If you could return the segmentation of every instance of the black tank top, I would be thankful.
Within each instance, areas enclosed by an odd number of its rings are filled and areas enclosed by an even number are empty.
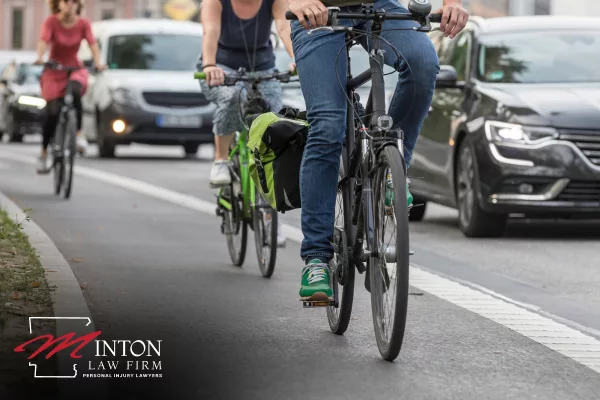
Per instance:
[[[234,69],[242,67],[249,71],[260,71],[275,67],[275,58],[270,37],[273,20],[272,9],[274,0],[263,0],[256,16],[247,20],[238,18],[232,8],[231,0],[221,0],[222,7],[221,26],[221,31],[216,58],[216,62]]]

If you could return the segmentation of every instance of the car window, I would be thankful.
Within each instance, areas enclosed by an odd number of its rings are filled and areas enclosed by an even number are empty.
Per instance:
[[[43,71],[43,66],[39,65],[25,64],[21,64],[19,68],[18,73],[16,78],[16,82],[20,85],[27,84],[32,84],[39,83],[41,75]]]
[[[110,69],[149,70],[159,70],[182,71],[195,70],[199,49],[201,49],[202,39],[201,35],[169,34],[138,34],[136,35],[119,35],[110,37],[107,46],[107,64]]]
[[[600,82],[600,30],[549,30],[543,31],[514,32],[481,36],[477,72],[478,79],[489,82],[502,83],[563,83],[586,82]]]
[[[446,64],[453,66],[456,69],[458,81],[466,81],[469,71],[469,65],[471,57],[471,45],[472,41],[471,33],[467,31],[463,31],[458,37],[454,39],[454,43],[449,52]]]

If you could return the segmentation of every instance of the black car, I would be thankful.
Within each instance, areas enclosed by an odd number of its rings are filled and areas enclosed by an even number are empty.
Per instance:
[[[0,133],[7,133],[10,142],[21,142],[25,134],[41,133],[41,127],[44,117],[44,110],[46,103],[41,97],[39,79],[43,67],[32,65],[30,60],[20,62],[13,60],[5,66],[0,75]]]
[[[511,17],[471,21],[463,32],[453,40],[447,40],[439,31],[431,34],[442,66],[430,112],[422,129],[409,171],[416,205],[431,201],[459,209],[459,228],[469,237],[498,236],[502,234],[508,217],[515,214],[527,217],[596,217],[600,215],[600,26],[597,19],[568,17]],[[422,220],[425,206],[411,209],[411,221]]]

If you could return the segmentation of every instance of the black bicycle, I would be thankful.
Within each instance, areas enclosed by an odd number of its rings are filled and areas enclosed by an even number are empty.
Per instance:
[[[372,312],[376,339],[380,353],[385,360],[392,361],[398,356],[403,340],[406,320],[409,284],[409,234],[405,163],[403,153],[403,131],[392,129],[393,120],[386,112],[383,66],[384,60],[380,34],[385,20],[414,20],[420,24],[414,31],[427,32],[431,30],[430,22],[439,22],[442,15],[430,15],[432,5],[426,0],[410,0],[409,13],[388,13],[382,10],[375,10],[372,5],[362,5],[360,12],[340,12],[340,8],[329,8],[328,26],[315,28],[346,32],[345,55],[348,59],[346,92],[348,97],[347,125],[345,142],[341,157],[335,223],[333,238],[334,257],[329,266],[332,274],[334,300],[324,304],[304,302],[305,307],[326,306],[330,329],[340,335],[346,331],[350,320],[354,295],[355,269],[361,274],[366,271],[365,286],[371,293]],[[366,35],[371,36],[370,69],[352,77],[348,49],[359,43],[359,39]],[[373,21],[370,33],[337,24],[342,19]],[[371,79],[373,85],[365,108],[354,90]],[[298,18],[289,11],[285,18],[292,20]],[[391,302],[384,301],[392,294]]]
[[[77,152],[76,147],[77,117],[75,107],[73,101],[73,93],[72,84],[70,77],[72,73],[84,67],[67,67],[53,61],[44,64],[45,68],[62,71],[66,72],[68,81],[65,92],[54,137],[51,144],[53,160],[52,166],[55,192],[56,195],[62,194],[65,199],[69,199],[72,191],[73,179],[73,169],[75,157]]]
[[[271,74],[259,75],[249,73],[241,67],[236,73],[225,76],[224,85],[233,86],[240,82],[250,83],[251,87],[247,92],[245,100],[238,102],[243,105],[239,115],[246,125],[242,131],[236,134],[236,138],[230,150],[229,160],[231,161],[231,184],[219,190],[217,197],[217,215],[223,218],[221,229],[226,236],[230,255],[234,265],[240,266],[244,263],[247,243],[247,227],[249,226],[254,230],[256,252],[260,271],[263,276],[269,278],[274,272],[277,250],[278,214],[256,190],[250,176],[248,162],[251,155],[247,147],[249,130],[247,118],[271,111],[267,103],[262,96],[258,88],[259,83],[275,79],[283,83],[290,82],[292,72],[275,72]],[[202,72],[198,72],[193,75],[197,79],[205,79],[206,75]]]

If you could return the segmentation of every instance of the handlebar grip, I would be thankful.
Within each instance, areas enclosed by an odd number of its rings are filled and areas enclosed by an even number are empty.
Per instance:
[[[194,75],[194,79],[205,80],[206,78],[206,73],[204,72],[195,72]]]
[[[295,14],[290,11],[286,11],[285,16],[286,19],[289,20],[298,20],[298,18]]]
[[[440,13],[438,14],[430,14],[430,22],[435,23],[441,23],[442,15],[444,15]]]

